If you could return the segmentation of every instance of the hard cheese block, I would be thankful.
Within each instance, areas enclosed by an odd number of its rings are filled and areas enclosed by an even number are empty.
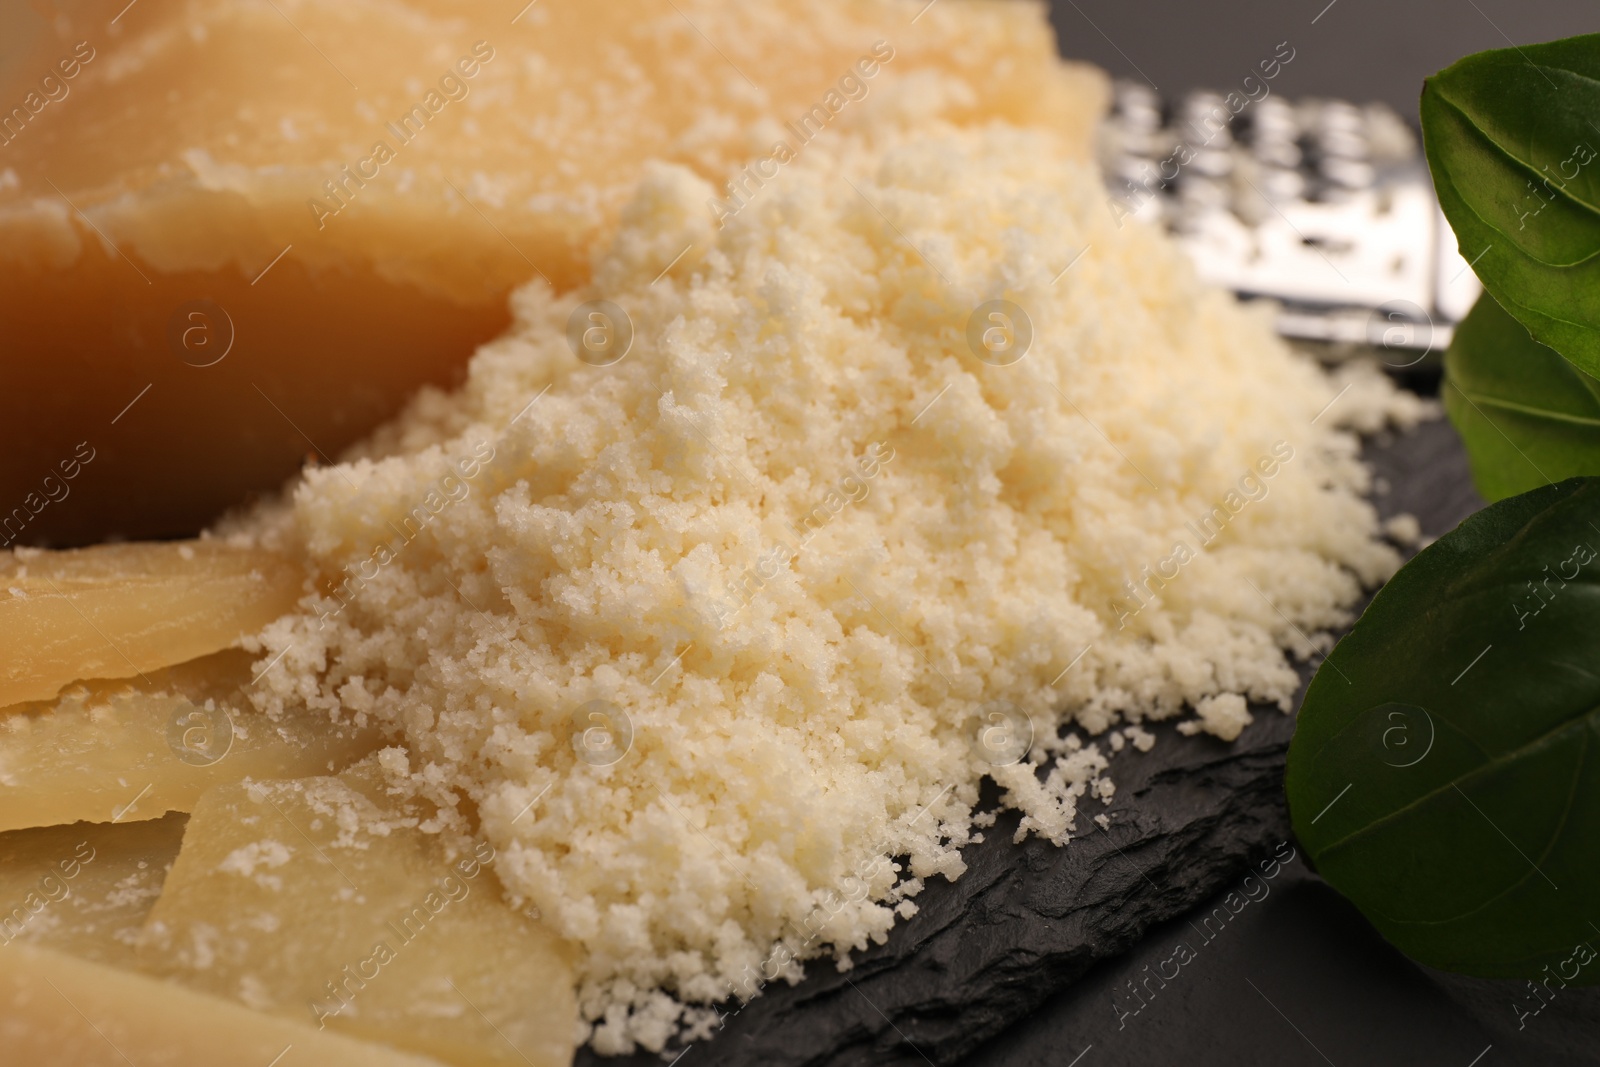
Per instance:
[[[207,787],[254,777],[303,776],[338,772],[378,748],[382,740],[376,726],[331,722],[325,713],[293,708],[275,721],[251,709],[241,693],[251,682],[252,656],[233,650],[183,664],[126,683],[104,682],[73,686],[57,700],[0,708],[0,830],[76,822],[125,822],[158,818],[170,811],[188,812]]]
[[[455,1065],[524,1064],[534,1067],[569,1063],[574,1049],[577,1012],[570,972],[559,942],[535,921],[508,907],[493,873],[494,851],[485,845],[453,855],[409,821],[380,810],[366,795],[336,777],[222,786],[203,797],[187,827],[183,848],[147,924],[140,966],[197,989],[240,1000],[256,1010],[413,1050]]]
[[[72,956],[40,945],[14,944],[0,950],[0,1045],[8,1064],[57,1064],[78,1067],[206,1067],[229,1064],[293,1067],[439,1067],[436,1060],[353,1039],[274,1016],[257,1013],[228,1000]]]
[[[218,541],[204,540],[172,544],[116,544],[59,553],[30,552],[0,554],[0,632],[7,640],[6,656],[0,668],[0,705],[51,698],[67,683],[83,679],[140,677],[154,670],[229,648],[291,609],[301,593],[302,573],[298,566],[272,553],[234,548]]]
[[[42,29],[0,109],[0,317],[14,358],[0,402],[0,545],[168,535],[197,528],[249,490],[273,489],[310,455],[334,456],[428,382],[447,383],[474,348],[508,324],[507,292],[540,274],[561,291],[586,279],[593,249],[608,240],[621,209],[652,160],[688,166],[719,186],[748,162],[772,171],[776,142],[802,152],[899,84],[910,111],[940,111],[954,123],[1001,121],[1053,129],[1084,153],[1104,96],[1098,74],[1059,63],[1042,5],[963,0],[790,0],[755,5],[722,0],[452,3],[447,0],[143,0],[112,18],[103,5],[67,4]],[[69,486],[59,471],[81,448],[97,456]],[[665,269],[682,249],[653,249]]]

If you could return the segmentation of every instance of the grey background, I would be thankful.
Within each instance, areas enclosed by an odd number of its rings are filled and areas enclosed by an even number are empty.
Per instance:
[[[1327,95],[1362,103],[1376,100],[1390,104],[1414,123],[1422,79],[1468,53],[1600,30],[1600,4],[1578,0],[1336,0],[1329,8],[1327,0],[1052,0],[1052,17],[1064,55],[1101,65],[1115,76],[1147,80],[1166,97],[1201,88],[1227,91],[1286,40],[1297,52],[1274,84],[1274,91],[1290,96]]]

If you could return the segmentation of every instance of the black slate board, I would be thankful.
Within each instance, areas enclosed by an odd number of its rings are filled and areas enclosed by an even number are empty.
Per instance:
[[[1171,722],[1151,728],[1159,740],[1149,754],[1126,750],[1111,760],[1118,793],[1109,808],[1083,802],[1075,839],[1063,848],[1035,839],[1013,845],[1017,814],[1004,811],[982,842],[963,851],[969,870],[955,883],[933,878],[918,898],[919,914],[896,927],[886,943],[858,955],[854,969],[841,975],[829,961],[812,961],[799,985],[775,984],[727,1019],[716,1038],[662,1053],[607,1059],[583,1047],[575,1062],[582,1067],[657,1067],[680,1056],[683,1067],[758,1064],[780,1066],[955,1063],[1100,962],[1128,951],[1154,926],[1182,915],[1237,881],[1290,836],[1281,782],[1294,717],[1256,705],[1254,722],[1235,743],[1180,735]],[[1479,507],[1459,442],[1446,422],[1434,420],[1406,433],[1370,441],[1366,454],[1375,476],[1374,502],[1385,517],[1404,511],[1417,516],[1425,534],[1437,537]],[[1112,819],[1103,832],[1089,818],[1104,810]],[[1302,666],[1302,695],[1314,664]],[[1062,1065],[1078,1051],[1063,1048]]]

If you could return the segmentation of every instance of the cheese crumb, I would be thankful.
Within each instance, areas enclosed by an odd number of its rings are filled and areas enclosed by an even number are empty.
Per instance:
[[[831,952],[842,967],[907,914],[897,884],[962,873],[983,777],[993,778],[1027,834],[1067,843],[1082,798],[1112,799],[1105,754],[1076,737],[1197,708],[1204,729],[1232,738],[1249,718],[1244,697],[1288,706],[1299,679],[1282,648],[1345,624],[1361,592],[1394,572],[1399,555],[1381,540],[1352,426],[1418,419],[1422,412],[1377,378],[1329,407],[1341,387],[1274,337],[1266,313],[1204,288],[1181,253],[1152,228],[1115,225],[1097,174],[1042,133],[943,126],[919,97],[886,89],[862,104],[860,131],[813,142],[719,230],[704,207],[718,191],[680,167],[654,166],[587,289],[559,297],[537,280],[516,293],[514,330],[479,351],[460,392],[429,392],[346,462],[307,471],[287,510],[264,509],[231,532],[308,557],[319,589],[263,635],[262,664],[294,648],[251,692],[264,711],[298,703],[384,722],[399,747],[382,761],[392,785],[436,802],[442,828],[471,808],[507,889],[575,946],[580,1006],[597,1051],[663,1048],[687,1005],[754,995],[767,980],[799,980],[800,960]]]
[[[1134,746],[1139,752],[1149,752],[1155,746],[1156,736],[1137,725],[1131,725],[1122,730],[1123,734]]]
[[[1408,513],[1402,513],[1389,518],[1383,525],[1383,533],[1393,542],[1403,547],[1413,547],[1418,545],[1422,538],[1422,534],[1419,521],[1415,516]]]
[[[1231,692],[1200,700],[1194,707],[1199,718],[1178,723],[1178,730],[1187,735],[1193,735],[1203,731],[1226,741],[1235,741],[1244,728],[1254,720],[1243,697]]]
[[[276,868],[285,865],[291,857],[291,851],[280,842],[268,839],[250,844],[230,852],[218,865],[218,870],[250,878],[254,876],[258,866]]]

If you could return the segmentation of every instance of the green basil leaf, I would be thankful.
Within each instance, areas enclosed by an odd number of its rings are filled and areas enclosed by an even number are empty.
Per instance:
[[[1454,229],[1462,255],[1472,263],[1486,289],[1540,341],[1591,374],[1600,374],[1600,225],[1600,35],[1589,35],[1546,44],[1488,52],[1467,57],[1426,81],[1421,106],[1425,149],[1443,211]]]
[[[1471,262],[1481,281],[1502,307],[1516,317],[1538,341],[1549,346],[1587,373],[1600,375],[1600,261],[1591,259],[1573,267],[1559,268],[1540,263],[1508,244],[1503,234],[1483,222],[1457,195],[1453,181],[1430,152],[1430,165],[1441,206],[1456,234],[1461,254]]]
[[[1533,340],[1525,328],[1485,293],[1458,328],[1444,359],[1445,375],[1442,392],[1445,408],[1466,446],[1476,487],[1486,500],[1494,501],[1577,475],[1600,475],[1600,380],[1583,373],[1551,349]]]
[[[1600,251],[1600,215],[1558,188],[1550,177],[1537,174],[1495,145],[1459,108],[1431,86],[1424,96],[1421,111],[1426,130],[1433,134],[1433,152],[1429,165],[1450,175],[1465,207],[1530,259],[1551,266],[1570,266],[1582,263]],[[1600,145],[1600,136],[1591,139]]]
[[[1358,906],[1381,933],[1409,956],[1438,968],[1487,977],[1533,977],[1548,965],[1567,982],[1600,983],[1600,966],[1581,966],[1595,954],[1581,943],[1599,942],[1600,878],[1600,548],[1600,478],[1576,478],[1494,503],[1418,554],[1387,584],[1318,671],[1304,702],[1288,758],[1286,785],[1295,832],[1324,877]]]
[[[1431,87],[1457,107],[1502,152],[1591,209],[1600,209],[1600,168],[1571,158],[1575,144],[1600,145],[1600,34],[1589,34],[1540,44],[1483,52],[1464,58],[1430,79]],[[1566,170],[1561,167],[1562,160],[1572,160]]]

